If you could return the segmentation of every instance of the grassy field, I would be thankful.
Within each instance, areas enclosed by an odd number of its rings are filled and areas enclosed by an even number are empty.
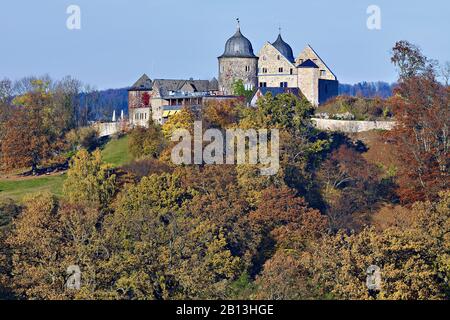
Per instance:
[[[49,191],[57,196],[61,196],[63,184],[67,174],[61,175],[44,176],[33,178],[20,178],[0,179],[0,201],[7,199],[12,199],[19,202],[23,200],[24,196],[28,194],[45,191]],[[108,142],[102,150],[103,160],[108,163],[116,167],[126,163],[131,160],[127,147],[128,139],[126,136],[119,139],[115,139]]]
[[[115,167],[120,166],[127,163],[127,162],[131,161],[131,157],[128,151],[128,135],[119,139],[114,139],[108,142],[103,149],[102,152],[103,161],[112,165]]]
[[[20,202],[26,194],[27,194],[45,191],[49,191],[54,194],[58,196],[62,195],[62,188],[66,175],[47,176],[35,178],[18,179],[14,179],[0,180],[0,201],[9,198]]]

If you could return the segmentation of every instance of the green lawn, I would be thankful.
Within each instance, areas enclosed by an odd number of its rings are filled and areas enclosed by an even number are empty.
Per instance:
[[[9,198],[19,202],[23,200],[23,197],[27,194],[45,191],[49,191],[57,196],[62,196],[62,188],[66,175],[47,176],[36,178],[32,178],[20,180],[0,180],[0,201]]]
[[[120,166],[127,163],[131,160],[131,156],[128,151],[128,136],[124,136],[119,139],[113,139],[108,142],[102,151],[102,155],[103,161],[112,165],[115,167]]]
[[[10,198],[16,201],[22,201],[24,196],[28,194],[45,191],[49,191],[57,196],[62,196],[62,188],[66,175],[43,176],[34,178],[12,180],[0,179],[0,201]],[[116,167],[129,162],[131,158],[128,152],[128,137],[126,136],[119,139],[113,139],[106,144],[102,151],[103,161],[104,161]]]

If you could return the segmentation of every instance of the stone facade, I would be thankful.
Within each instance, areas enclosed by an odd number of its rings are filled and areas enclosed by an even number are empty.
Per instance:
[[[303,67],[298,69],[298,78],[299,88],[303,94],[308,100],[312,105],[317,106],[319,105],[319,69],[314,67]]]
[[[156,79],[152,81],[145,73],[128,91],[129,101],[129,123],[132,127],[137,126],[147,126],[151,120],[161,124],[167,121],[168,117],[178,112],[184,107],[198,108],[202,106],[205,100],[209,100],[218,98],[225,99],[229,97],[219,95],[218,81],[216,79],[208,80],[195,80],[191,79],[187,80]]]
[[[258,71],[258,58],[232,57],[219,57],[219,90],[222,94],[227,95],[233,95],[233,83],[237,80],[243,80],[244,86],[248,89],[252,89],[258,87],[257,69]]]
[[[307,45],[306,47],[299,55],[296,59],[296,65],[300,65],[306,61],[309,60],[313,61],[319,68],[320,78],[320,79],[327,80],[332,80],[336,82],[337,78],[331,70],[319,56],[310,45]]]
[[[291,88],[298,88],[298,83],[297,68],[284,56],[274,47],[270,43],[266,42],[259,53],[258,74],[258,83],[259,87],[282,87],[282,85]]]
[[[329,99],[338,95],[338,82],[336,77],[332,71],[309,45],[302,51],[295,61],[291,61],[285,56],[272,44],[267,42],[259,52],[258,75],[258,83],[260,87],[280,87],[299,88],[308,100],[315,106],[325,103]],[[283,42],[285,46],[291,50],[287,43]],[[283,41],[280,36],[278,41]]]

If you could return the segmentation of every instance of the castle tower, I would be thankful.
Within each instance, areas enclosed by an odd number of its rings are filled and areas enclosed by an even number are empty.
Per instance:
[[[227,95],[233,94],[232,84],[237,80],[243,80],[246,89],[254,89],[258,84],[257,72],[258,74],[258,57],[254,55],[252,44],[240,31],[239,19],[236,33],[226,42],[224,53],[218,58],[219,62],[219,91],[220,91]]]

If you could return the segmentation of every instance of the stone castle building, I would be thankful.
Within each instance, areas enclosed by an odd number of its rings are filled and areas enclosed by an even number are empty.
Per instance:
[[[218,91],[218,82],[215,78],[211,80],[177,80],[159,79],[151,80],[145,73],[128,91],[128,101],[129,121],[132,126],[146,126],[151,117],[155,122],[162,124],[172,115],[177,113],[184,107],[200,107],[208,97],[214,97]]]
[[[338,94],[338,82],[337,77],[313,49],[309,44],[295,59],[291,46],[284,41],[281,35],[272,43],[266,42],[256,57],[254,53],[252,43],[241,33],[239,23],[236,33],[226,42],[224,54],[218,58],[219,62],[219,90],[225,94],[232,94],[234,81],[241,79],[247,89],[270,87],[271,88],[298,88],[311,103],[316,106],[325,102]]]
[[[224,53],[218,58],[219,70],[219,79],[205,80],[177,80],[159,79],[151,80],[145,73],[129,90],[128,113],[130,124],[134,126],[147,126],[150,119],[162,124],[172,115],[177,113],[185,106],[200,108],[207,100],[233,99],[233,85],[236,80],[242,80],[246,89],[256,91],[252,102],[265,92],[279,93],[288,92],[304,95],[313,105],[317,106],[338,94],[338,83],[337,78],[331,70],[309,44],[295,59],[291,46],[282,39],[281,33],[274,43],[266,42],[256,57],[251,43],[242,33],[238,22],[237,32],[226,42]],[[271,88],[278,88],[278,90],[265,90]]]

